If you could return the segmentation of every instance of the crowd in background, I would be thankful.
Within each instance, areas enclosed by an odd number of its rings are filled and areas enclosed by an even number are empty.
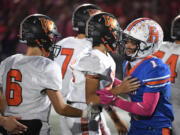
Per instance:
[[[62,38],[75,35],[74,31],[72,29],[72,24],[71,20],[73,11],[77,6],[83,3],[92,3],[97,5],[102,8],[104,12],[109,12],[115,15],[119,21],[121,28],[124,29],[128,23],[137,18],[142,17],[148,17],[153,19],[157,21],[163,28],[165,37],[164,38],[165,41],[171,40],[170,36],[170,32],[171,22],[176,15],[180,14],[180,0],[0,0],[0,6],[1,4],[0,13],[0,61],[9,56],[16,53],[23,53],[27,47],[19,43],[18,39],[19,25],[22,20],[28,15],[35,13],[41,13],[47,15],[53,19],[58,27],[59,31],[62,35]]]

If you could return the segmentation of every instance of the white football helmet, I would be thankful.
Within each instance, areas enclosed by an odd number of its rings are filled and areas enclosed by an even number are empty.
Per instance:
[[[131,59],[143,58],[148,56],[149,55],[153,54],[159,47],[162,43],[163,39],[163,31],[161,27],[158,23],[153,20],[149,18],[139,18],[130,23],[124,31],[124,35],[122,40],[126,41],[127,42],[130,38],[130,40],[134,40],[137,46],[135,53],[130,56],[129,57],[133,58]]]

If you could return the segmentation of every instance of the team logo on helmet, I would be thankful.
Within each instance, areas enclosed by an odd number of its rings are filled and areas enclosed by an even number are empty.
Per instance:
[[[105,25],[111,28],[115,28],[115,27],[117,24],[118,23],[117,20],[112,17],[104,15],[103,16],[105,20]]]
[[[53,31],[53,30],[55,26],[54,22],[50,20],[44,18],[40,18],[41,24],[42,22],[42,27],[45,33],[49,35],[47,36],[51,36],[49,34],[49,32]]]
[[[156,27],[150,26],[149,27],[149,37],[147,41],[147,42],[152,43],[153,43],[153,39],[156,44],[158,42],[159,34],[159,33]]]
[[[102,10],[94,9],[89,9],[88,11],[90,16],[94,15],[92,14],[100,13],[101,11]]]

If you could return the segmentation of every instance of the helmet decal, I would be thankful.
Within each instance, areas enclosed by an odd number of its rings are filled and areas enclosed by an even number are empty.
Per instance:
[[[102,10],[94,9],[89,9],[88,11],[90,16],[94,15],[92,14],[100,13],[101,11]]]
[[[42,24],[43,28],[46,34],[47,33],[49,32],[46,30],[52,31],[54,26],[54,22],[50,21],[52,20],[43,19],[45,18],[40,18],[40,20]]]
[[[115,26],[117,23],[117,21],[111,17],[109,16],[103,15],[103,16],[105,20],[105,25],[109,27],[110,25],[110,28],[115,28]]]
[[[151,43],[155,42],[153,43],[157,43],[158,42],[159,34],[158,30],[155,28],[157,27],[149,26],[149,37],[147,41],[147,42]]]
[[[152,20],[149,18],[141,18],[139,19],[138,19],[132,23],[128,26],[127,30],[130,31],[134,26],[142,21],[148,20]]]

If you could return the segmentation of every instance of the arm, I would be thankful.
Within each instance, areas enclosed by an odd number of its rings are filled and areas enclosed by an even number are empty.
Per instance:
[[[151,116],[153,113],[157,105],[160,95],[160,93],[158,92],[156,93],[144,93],[143,97],[143,101],[141,102],[129,102],[124,100],[120,98],[115,98],[117,99],[113,102],[113,106],[114,105],[123,109],[131,113],[139,115],[147,116]]]
[[[99,82],[98,77],[94,76],[88,76],[90,75],[86,76],[86,97],[87,103],[92,102],[95,104],[99,104],[100,103],[100,99],[98,95],[96,93],[97,88],[98,90],[98,86]],[[115,125],[119,133],[127,133],[128,129],[128,126],[123,122],[115,111],[116,110],[111,109],[111,110],[105,108]],[[120,81],[118,80],[116,80],[116,85],[118,85]]]
[[[12,133],[15,134],[23,133],[23,132],[27,131],[27,126],[24,125],[17,121],[18,120],[22,119],[20,118],[22,117],[10,116],[8,117],[0,116],[0,126],[5,127],[3,128],[7,130],[7,131]],[[0,111],[3,116],[6,107],[6,103],[5,99],[3,95],[3,91],[1,86],[0,91]]]
[[[86,76],[86,99],[87,103],[93,102],[95,104],[100,104],[100,100],[99,95],[96,94],[96,90],[98,89],[99,80],[97,76],[87,75]],[[115,112],[112,108],[110,112],[110,110],[105,108],[106,109],[108,113],[115,125],[119,133],[127,133],[128,129],[128,127],[120,118],[116,112]],[[118,79],[116,83],[119,83],[119,81]]]
[[[83,111],[79,109],[73,107],[65,103],[61,94],[60,91],[50,90],[46,90],[46,92],[49,98],[50,99],[53,106],[55,110],[58,114],[70,117],[82,117],[83,113]]]
[[[93,102],[94,105],[100,104],[100,99],[98,95],[96,93],[97,88],[98,90],[99,83],[99,79],[95,76],[86,75],[86,101],[88,105],[90,102]]]
[[[105,108],[111,118],[115,125],[116,129],[117,129],[119,134],[123,134],[122,133],[124,134],[128,132],[128,127],[126,123],[122,120],[116,111],[112,106],[107,107],[110,109],[107,109]]]
[[[6,103],[5,99],[3,95],[3,91],[1,86],[0,91],[0,112],[3,116],[4,114],[4,112],[6,107]]]

